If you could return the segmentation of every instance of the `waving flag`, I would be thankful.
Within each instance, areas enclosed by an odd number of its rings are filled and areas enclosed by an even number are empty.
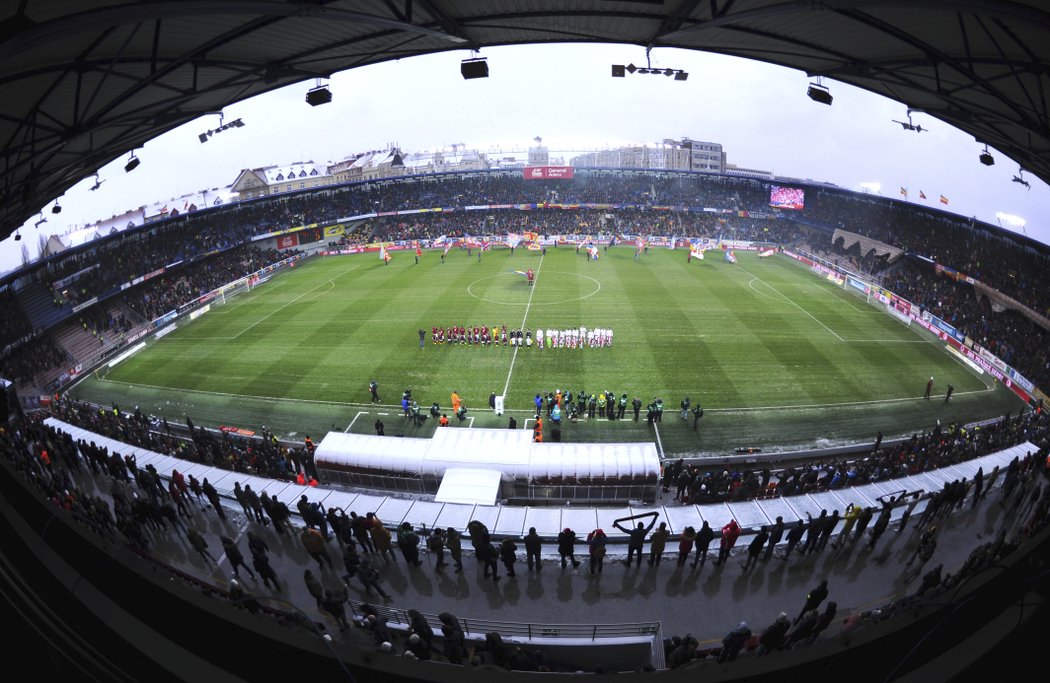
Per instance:
[[[771,256],[776,252],[772,248],[759,251],[757,255],[761,258],[767,258]]]
[[[919,198],[923,200],[924,200],[927,198],[923,191],[921,189],[919,192]]]
[[[511,248],[516,248],[522,241],[522,236],[516,233],[508,233],[507,238],[507,246]]]
[[[906,198],[908,197],[908,191],[904,186],[900,186],[900,194]]]
[[[676,248],[677,238],[673,234],[668,245],[669,249],[673,250]]]
[[[592,260],[598,260],[599,256],[599,251],[597,247],[593,245],[589,245],[587,249],[589,255]]]
[[[445,246],[444,250],[443,255],[447,255],[452,245],[452,241],[449,241]]]
[[[949,202],[947,198],[943,195],[940,195],[940,200],[939,198],[940,203],[947,205]]]
[[[524,277],[527,277],[527,272],[518,270],[514,270],[516,271],[511,271],[513,272],[520,275]]]
[[[381,246],[379,255],[380,259],[384,261],[384,263],[388,263],[392,258],[386,250],[385,246]]]
[[[732,249],[725,250],[725,261],[732,263],[736,263],[737,259]]]

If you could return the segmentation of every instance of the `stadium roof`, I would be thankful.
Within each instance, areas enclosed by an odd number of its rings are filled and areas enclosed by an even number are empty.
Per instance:
[[[6,237],[47,203],[87,175],[168,130],[230,104],[284,86],[383,61],[448,50],[476,50],[486,46],[551,42],[599,42],[694,49],[780,64],[878,93],[953,125],[996,148],[1045,181],[1050,181],[1050,16],[1041,3],[982,0],[929,1],[883,0],[631,0],[207,0],[108,1],[104,0],[23,0],[4,4],[9,13],[0,20],[0,238]]]

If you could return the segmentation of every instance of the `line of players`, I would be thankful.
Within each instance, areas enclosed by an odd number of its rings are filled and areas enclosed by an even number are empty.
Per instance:
[[[504,324],[490,328],[486,325],[440,327],[432,326],[431,339],[434,344],[453,344],[487,346],[522,346],[528,348],[567,348],[574,349],[608,347],[613,344],[613,330],[609,328],[595,328],[589,329],[584,326],[577,328],[561,330],[551,329],[537,329],[534,340],[532,330],[509,330]]]

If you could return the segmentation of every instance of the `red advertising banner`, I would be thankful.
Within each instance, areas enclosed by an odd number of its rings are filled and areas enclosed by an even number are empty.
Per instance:
[[[299,242],[297,234],[291,234],[287,235],[283,235],[276,238],[276,245],[278,249],[286,249],[298,246]]]
[[[574,177],[574,168],[570,166],[536,166],[523,168],[524,179],[570,179]]]

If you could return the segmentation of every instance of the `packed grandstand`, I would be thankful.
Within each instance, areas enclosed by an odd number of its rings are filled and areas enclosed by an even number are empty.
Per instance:
[[[571,180],[524,180],[518,171],[475,172],[383,180],[263,198],[206,209],[133,228],[60,252],[5,276],[0,289],[6,314],[0,330],[0,375],[16,382],[25,401],[56,392],[79,372],[157,326],[158,319],[221,286],[284,258],[290,251],[326,249],[361,250],[383,242],[393,249],[417,246],[445,248],[454,243],[501,248],[515,235],[534,232],[542,243],[596,241],[633,248],[639,239],[690,242],[749,241],[808,250],[844,273],[855,273],[950,326],[967,346],[997,358],[1021,375],[1020,385],[1047,386],[1048,375],[1046,247],[996,227],[943,212],[820,185],[806,188],[803,210],[781,210],[770,207],[771,182],[736,177],[670,172],[579,170]],[[845,249],[842,234],[868,238]],[[871,244],[897,248],[889,253]]]

